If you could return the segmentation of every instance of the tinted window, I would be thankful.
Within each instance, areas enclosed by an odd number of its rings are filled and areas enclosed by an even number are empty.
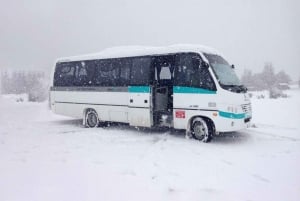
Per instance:
[[[193,58],[197,55],[193,54],[182,54],[178,57],[177,61],[175,77],[175,81],[176,85],[183,86],[191,86],[196,84],[197,80],[196,72],[199,67],[193,63]]]
[[[113,65],[113,60],[99,60],[96,62],[95,73],[95,85],[98,86],[117,86],[118,84],[119,74],[119,70],[120,70],[117,66]]]
[[[120,69],[120,74],[119,81],[118,85],[121,86],[128,86],[130,82],[130,71],[132,63],[132,60],[129,58],[123,58],[118,60],[116,65],[118,65]]]
[[[56,68],[54,78],[54,86],[72,86],[74,82],[76,69],[75,63],[69,62],[65,63],[58,63],[56,66]]]
[[[92,61],[85,61],[84,64],[84,69],[83,69],[79,72],[79,76],[84,76],[85,74],[85,70],[87,74],[87,79],[84,83],[87,85],[85,86],[95,86],[95,73],[96,61],[94,60],[90,60]]]
[[[213,90],[215,91],[216,89],[216,87],[212,77],[211,76],[211,75],[208,69],[206,68],[201,68],[200,70],[199,79],[200,83],[199,81],[199,87],[204,89]]]
[[[83,60],[82,62],[78,62],[74,63],[75,68],[76,66],[76,71],[75,75],[74,84],[76,86],[89,86],[91,83],[91,76],[89,75],[86,63]]]
[[[200,56],[196,54],[191,53],[189,54],[180,54],[177,58],[177,63],[175,73],[175,85],[181,86],[196,87],[212,90],[215,90],[215,85],[211,76],[208,70],[209,69],[201,68],[200,66],[201,60]]]
[[[132,63],[131,75],[130,77],[131,81],[131,85],[148,85],[150,76],[149,73],[150,72],[151,58],[149,57],[139,57],[137,58],[133,58]]]

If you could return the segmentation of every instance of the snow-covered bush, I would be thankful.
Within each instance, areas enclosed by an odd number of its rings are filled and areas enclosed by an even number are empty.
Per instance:
[[[285,98],[287,98],[287,94],[283,93],[284,92],[276,87],[274,87],[270,89],[269,92],[269,98],[271,98],[276,99],[280,97]]]

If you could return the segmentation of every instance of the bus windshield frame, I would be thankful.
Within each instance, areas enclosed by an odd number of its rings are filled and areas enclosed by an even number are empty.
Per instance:
[[[227,90],[239,93],[244,92],[244,93],[248,90],[243,86],[240,80],[236,74],[233,68],[224,58],[219,55],[211,54],[204,53],[204,55],[207,59],[219,83],[222,88]]]

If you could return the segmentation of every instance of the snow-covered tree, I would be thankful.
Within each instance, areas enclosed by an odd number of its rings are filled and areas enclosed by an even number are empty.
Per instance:
[[[272,64],[273,63],[266,63],[262,72],[253,74],[251,70],[246,69],[243,74],[241,78],[242,83],[250,90],[269,90],[273,88],[275,88],[281,84],[288,84],[292,81],[290,77],[286,72],[282,70],[276,74],[275,75],[274,68]],[[299,79],[299,88],[300,86],[300,77]]]
[[[30,102],[31,101],[43,101],[47,99],[48,85],[48,81],[45,76],[44,72],[36,71],[13,71],[9,73],[5,71],[1,73],[1,93],[4,94],[21,94],[23,93],[28,94]]]
[[[241,78],[241,82],[247,87],[253,87],[253,78],[252,71],[247,69],[245,69],[243,74]]]
[[[278,84],[281,83],[285,83],[289,84],[291,81],[291,80],[290,76],[285,73],[286,72],[282,70],[276,74],[276,80]]]
[[[0,89],[2,94],[6,94],[8,92],[10,84],[10,79],[9,75],[7,71],[2,71],[1,74],[1,82],[0,86],[1,84],[1,89]]]
[[[272,64],[273,63],[266,63],[264,67],[262,74],[261,72],[261,77],[263,80],[264,84],[263,88],[266,89],[270,90],[271,89],[275,86],[277,82],[276,77],[274,72],[274,68]]]

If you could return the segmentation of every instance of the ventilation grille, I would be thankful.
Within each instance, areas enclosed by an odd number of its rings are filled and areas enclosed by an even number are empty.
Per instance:
[[[251,104],[245,104],[243,105],[242,106],[243,112],[246,113],[251,114],[252,112]]]

